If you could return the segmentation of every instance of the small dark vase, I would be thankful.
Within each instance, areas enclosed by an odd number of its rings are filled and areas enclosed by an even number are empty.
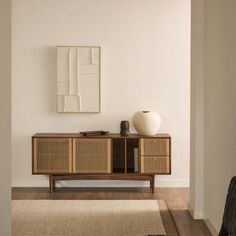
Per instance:
[[[129,122],[127,121],[121,121],[120,126],[120,134],[123,136],[128,136],[130,134],[129,127]]]

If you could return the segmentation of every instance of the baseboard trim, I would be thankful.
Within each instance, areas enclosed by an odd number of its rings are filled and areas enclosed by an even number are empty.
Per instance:
[[[158,177],[160,176],[156,176],[156,180],[155,183],[157,187],[181,187],[188,188],[189,186],[189,179],[182,179],[178,178],[174,179],[166,179],[168,178],[164,179],[160,179]]]
[[[204,221],[209,230],[213,236],[218,236],[218,233],[216,229],[210,221],[209,219],[204,219],[207,217],[204,211],[205,210],[199,209],[192,209],[192,208],[189,204],[189,212],[190,214],[193,218],[195,220],[199,219]]]
[[[212,234],[214,236],[218,236],[218,232],[217,231],[213,225],[208,219],[204,219],[204,221],[208,228]]]
[[[94,180],[74,180],[72,181],[58,181],[57,184],[58,187],[150,187],[149,183],[144,181],[140,182],[134,181],[110,180],[98,180],[92,181]],[[189,180],[187,179],[169,179],[167,178],[165,179],[159,176],[156,176],[155,183],[155,187],[166,187],[185,188],[189,187]],[[31,182],[20,182],[18,179],[16,183],[12,183],[12,187],[48,187],[49,184],[47,179],[45,180],[35,180]]]
[[[189,211],[190,215],[194,218],[193,219],[197,220],[195,219],[202,219],[200,220],[204,219],[204,215],[205,215],[203,210],[199,210],[189,209]]]

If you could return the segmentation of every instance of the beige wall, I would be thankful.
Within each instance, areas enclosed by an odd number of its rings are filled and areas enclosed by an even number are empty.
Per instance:
[[[205,185],[205,206],[206,216],[218,230],[222,220],[223,211],[228,185],[231,177],[236,175],[236,108],[235,104],[236,98],[236,68],[235,64],[236,54],[236,33],[235,29],[236,21],[236,0],[223,1],[219,0],[208,0],[206,3],[206,57],[205,65],[206,69],[205,86],[205,118],[205,134],[204,138],[205,142],[205,175],[204,179]]]
[[[157,178],[158,185],[171,186],[188,186],[189,176],[189,141],[190,85],[190,0],[94,0],[72,0],[68,1],[60,0],[43,1],[31,0],[13,0],[13,86],[13,118],[12,123],[13,131],[12,184],[16,186],[47,186],[48,182],[46,176],[31,176],[31,135],[37,132],[77,132],[83,130],[103,129],[119,133],[119,125],[121,120],[131,120],[132,114],[138,110],[153,110],[159,112],[162,117],[160,132],[166,132],[171,134],[173,142],[173,176],[161,176]],[[56,109],[56,45],[100,45],[102,49],[102,114],[57,114]],[[107,185],[117,186],[136,183],[112,182],[81,182],[81,185]],[[68,182],[60,185],[73,184]]]
[[[194,166],[195,173],[200,172],[200,176],[195,175],[192,182],[191,189],[192,196],[198,191],[203,192],[203,201],[201,197],[196,198],[192,197],[191,201],[192,206],[197,203],[203,211],[203,215],[212,230],[214,228],[219,231],[222,220],[223,213],[227,190],[231,177],[236,175],[236,163],[235,159],[236,155],[236,134],[235,130],[236,118],[236,111],[235,107],[236,95],[236,69],[235,65],[236,45],[236,33],[234,29],[236,22],[236,2],[233,0],[226,1],[216,0],[206,0],[202,6],[200,0],[192,1],[195,10],[200,7],[204,12],[204,22],[201,24],[202,18],[196,18],[200,15],[195,15],[195,21],[197,21],[199,35],[193,35],[193,43],[197,43],[198,47],[193,47],[192,54],[192,82],[201,86],[192,87],[195,94],[195,100],[199,96],[198,100],[203,99],[203,124],[201,122],[202,118],[196,113],[197,108],[195,103],[192,111],[193,121],[196,120],[200,129],[200,135],[193,128],[191,131],[195,140],[203,139],[203,146],[198,146],[193,141],[190,149],[200,151],[199,155],[191,155],[191,166]],[[202,59],[194,61],[199,55]],[[201,82],[204,76],[204,83]],[[200,128],[204,126],[204,131]],[[202,157],[204,161],[202,166]],[[197,28],[192,27],[193,30]],[[195,210],[199,209],[193,207]]]
[[[0,50],[0,118],[0,133],[1,131],[0,140],[0,163],[1,161],[0,170],[0,235],[5,236],[11,235],[10,230],[10,201],[11,197],[10,184],[10,171],[11,149],[11,1],[7,0],[2,0],[0,3],[0,33],[1,37]]]

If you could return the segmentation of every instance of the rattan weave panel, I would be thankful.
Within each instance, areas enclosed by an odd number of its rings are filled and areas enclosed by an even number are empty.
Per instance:
[[[80,139],[73,139],[73,150],[74,148],[73,155],[74,160],[73,171],[75,173],[111,173],[111,141],[112,140],[108,139],[78,138]]]
[[[162,174],[166,174],[170,173],[170,157],[168,156],[141,156],[141,173],[151,173]]]
[[[153,139],[146,138],[140,140],[141,144],[141,155],[161,155],[166,156],[170,155],[170,140],[168,139],[161,139],[163,138]]]
[[[33,167],[34,173],[71,173],[72,171],[72,154],[71,150],[72,146],[72,140],[68,138],[35,138],[34,141],[34,165]]]

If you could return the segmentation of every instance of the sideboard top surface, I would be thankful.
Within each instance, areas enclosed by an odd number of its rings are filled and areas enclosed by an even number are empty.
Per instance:
[[[104,135],[84,136],[78,133],[37,133],[32,136],[35,138],[41,138],[39,137],[46,138],[44,137],[53,138],[170,138],[170,135],[168,134],[159,134],[151,136],[141,135],[135,134],[131,134],[127,136],[121,136],[120,134],[116,133],[111,133]]]

